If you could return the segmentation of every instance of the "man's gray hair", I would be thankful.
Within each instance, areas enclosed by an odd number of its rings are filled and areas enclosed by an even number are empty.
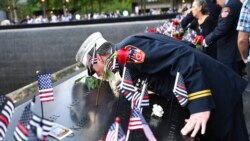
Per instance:
[[[102,55],[108,55],[112,53],[112,47],[115,45],[113,43],[108,41],[108,42],[103,43],[100,47],[101,48],[97,49],[96,53]]]

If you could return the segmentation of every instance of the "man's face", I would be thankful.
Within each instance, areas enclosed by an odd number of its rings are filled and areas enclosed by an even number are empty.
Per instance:
[[[216,0],[217,4],[221,6],[222,7],[224,7],[226,0]]]
[[[92,69],[95,71],[98,76],[102,76],[104,72],[105,64],[105,59],[107,59],[103,57],[98,54],[97,55],[97,63],[92,65]]]

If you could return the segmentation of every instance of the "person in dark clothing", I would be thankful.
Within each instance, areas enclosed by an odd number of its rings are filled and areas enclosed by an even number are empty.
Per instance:
[[[192,7],[192,14],[197,20],[199,26],[198,27],[196,30],[197,31],[197,35],[202,35],[204,37],[208,35],[209,33],[213,31],[213,30],[216,26],[216,22],[213,17],[209,15],[209,12],[207,2],[204,0],[194,0]],[[216,59],[217,54],[216,49],[216,45],[214,42],[212,45],[211,43],[208,47],[204,48],[203,47],[203,52],[215,59]]]
[[[142,33],[130,36],[124,39],[120,42],[116,44],[109,42],[102,37],[101,33],[97,32],[88,37],[81,46],[76,55],[76,60],[84,64],[88,71],[89,76],[95,74],[105,77],[107,70],[114,72],[119,71],[122,76],[122,82],[118,84],[118,90],[132,94],[140,93],[140,89],[135,86],[138,79],[148,82],[150,88],[156,93],[167,98],[174,95],[182,107],[189,110],[190,116],[186,121],[186,125],[182,128],[181,133],[186,136],[190,133],[191,137],[195,137],[201,129],[201,139],[212,141],[249,141],[242,108],[242,93],[248,83],[229,68],[208,56],[185,44],[170,37],[156,33]],[[178,87],[179,93],[175,91]]]
[[[217,5],[215,0],[204,0],[206,1],[208,6],[208,10],[211,16],[212,17],[216,20],[214,21],[217,21],[220,13],[221,8],[219,8],[221,7]],[[181,25],[183,28],[187,28],[187,26],[195,27],[196,20],[191,11],[190,13],[185,16],[181,21]]]
[[[238,31],[236,30],[237,24],[239,17],[242,4],[239,0],[217,0],[217,2],[222,8],[218,23],[214,30],[208,35],[205,38],[203,43],[205,47],[213,43],[217,43],[217,60],[228,66],[240,75],[242,75],[242,70],[244,66],[244,64],[242,60],[241,61],[241,56],[238,49],[237,45]]]

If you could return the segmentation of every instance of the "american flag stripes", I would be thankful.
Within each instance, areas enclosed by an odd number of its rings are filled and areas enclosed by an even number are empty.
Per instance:
[[[9,124],[11,120],[12,116],[14,112],[14,105],[12,101],[10,99],[3,95],[0,95],[0,111],[1,109],[0,118],[0,140],[4,140],[3,139],[7,130]]]
[[[117,87],[119,91],[120,89],[120,91],[126,98],[127,99],[130,101],[135,93],[137,92],[137,88],[133,85],[133,82],[131,76],[129,72],[126,68],[126,67],[123,68],[125,69],[124,72],[125,70],[123,78],[124,77],[123,79],[122,77],[122,81]]]
[[[95,46],[93,49],[94,49],[93,52],[91,62],[92,65],[97,63],[96,52],[96,43]]]
[[[132,111],[131,116],[129,121],[128,130],[132,130],[141,129],[143,128],[142,123],[140,116],[140,112],[139,108],[138,108],[134,106],[133,110]]]
[[[28,140],[29,132],[29,123],[32,118],[33,114],[33,112],[31,110],[31,103],[29,103],[25,108],[22,114],[20,119],[17,124],[17,128],[16,126],[14,133],[14,137],[16,141],[26,141]]]
[[[133,96],[131,102],[131,106],[132,104],[131,108],[133,109],[133,106],[137,106],[138,107],[142,93],[136,92]],[[147,91],[148,90],[146,90],[144,95],[141,101],[140,106],[140,107],[145,106],[149,106],[150,102],[149,104],[149,97]]]
[[[36,140],[40,140],[45,141],[53,125],[53,122],[49,120],[42,118],[35,114],[33,114],[32,119],[30,121],[30,131],[32,132],[29,137],[29,139]]]
[[[91,54],[90,57],[88,61],[89,66],[88,64],[88,66],[91,70],[91,67],[92,65],[97,63],[96,52],[96,43],[95,46],[93,48],[92,56]],[[90,53],[90,52],[89,51],[89,53]]]
[[[150,105],[149,100],[149,96],[147,90],[145,90],[145,93],[141,102],[141,106],[149,106]]]
[[[42,118],[37,115],[33,114],[32,118],[30,122],[30,125],[36,127],[38,127],[42,128],[42,135],[44,136],[48,136],[49,133],[54,123],[50,120]]]
[[[39,74],[38,77],[39,93],[41,103],[42,102],[46,102],[53,101],[54,99],[53,92],[52,81],[51,74],[49,73],[45,73],[43,74]]]
[[[120,127],[118,122],[114,122],[110,127],[105,139],[105,141],[123,141],[125,140],[125,136],[124,132],[121,127]]]
[[[152,132],[149,126],[143,116],[140,112],[140,109],[136,107],[134,107],[130,118],[128,129],[129,130],[143,129],[144,132],[149,141],[157,141]]]
[[[124,66],[125,72],[124,70],[124,75],[121,83],[119,83],[117,87],[119,91],[123,94],[128,101],[130,101],[132,100],[131,104],[134,105],[132,104],[138,105],[140,101],[141,102],[140,105],[141,106],[149,106],[149,97],[147,91],[147,85],[145,81],[144,83],[145,87],[144,90],[139,91],[139,90],[135,85],[134,87],[133,82],[129,71]],[[141,99],[141,95],[143,95],[143,97],[141,101],[139,100]],[[142,94],[141,92],[145,92]],[[143,90],[143,87],[142,88]]]
[[[180,105],[184,107],[188,102],[187,88],[186,88],[184,80],[182,75],[178,72],[177,73],[175,83],[173,90],[173,92],[175,95],[180,104]]]
[[[119,64],[116,60],[116,57],[113,57],[113,59],[111,58],[107,59],[106,65],[107,63],[106,67],[107,65],[107,70],[111,70],[113,72],[118,69],[119,69]]]

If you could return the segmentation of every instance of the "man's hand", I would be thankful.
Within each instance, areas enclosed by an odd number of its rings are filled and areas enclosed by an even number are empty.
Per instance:
[[[205,48],[209,46],[206,44],[205,38],[202,43],[202,44]]]
[[[247,59],[246,58],[242,58],[243,61],[246,65],[247,63]]]
[[[184,135],[186,135],[190,133],[191,132],[192,132],[191,137],[195,137],[198,132],[200,129],[201,127],[201,134],[205,134],[206,126],[208,120],[210,116],[210,111],[204,111],[206,112],[201,112],[192,114],[189,119],[184,120],[186,121],[186,125],[182,128],[181,133]]]

